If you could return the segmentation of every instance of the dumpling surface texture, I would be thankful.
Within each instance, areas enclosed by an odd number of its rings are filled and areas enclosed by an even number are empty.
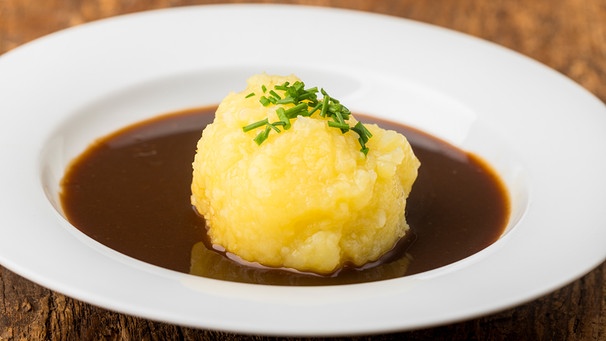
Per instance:
[[[272,76],[261,74],[250,78],[246,89],[239,93],[231,93],[219,104],[214,122],[205,128],[197,146],[197,152],[193,165],[192,204],[206,220],[211,242],[249,262],[256,262],[269,267],[285,267],[301,271],[328,274],[347,264],[358,266],[376,260],[393,247],[409,228],[405,219],[405,206],[420,164],[405,137],[393,131],[382,129],[375,125],[365,125],[373,135],[367,143],[369,150],[367,156],[361,152],[357,133],[350,131],[342,133],[340,129],[328,126],[327,119],[315,114],[310,117],[298,117],[292,120],[292,127],[279,133],[272,131],[264,142],[258,145],[253,139],[263,127],[244,133],[242,127],[266,118],[271,122],[277,122],[276,105],[265,106],[258,101],[264,85],[268,90],[287,81],[291,84],[300,79],[294,76]],[[352,127],[356,122],[352,116],[348,122]]]

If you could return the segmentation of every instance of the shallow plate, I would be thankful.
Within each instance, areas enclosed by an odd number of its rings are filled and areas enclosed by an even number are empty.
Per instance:
[[[3,266],[42,285],[75,298],[116,311],[183,325],[240,332],[282,335],[325,335],[370,333],[419,328],[475,317],[520,304],[563,286],[600,264],[606,258],[606,218],[601,207],[606,200],[606,108],[596,98],[559,74],[531,60],[497,46],[450,31],[397,18],[341,10],[286,6],[250,5],[223,5],[163,10],[112,18],[58,32],[0,56],[0,156],[3,165],[0,169],[0,261]],[[451,265],[414,276],[365,284],[327,287],[274,287],[217,281],[169,271],[126,257],[89,239],[64,220],[57,202],[58,185],[66,165],[93,139],[132,122],[166,112],[217,103],[230,90],[242,90],[246,77],[258,72],[298,74],[309,85],[323,86],[353,110],[416,126],[486,158],[502,176],[511,195],[513,212],[506,232],[495,244],[468,258]]]

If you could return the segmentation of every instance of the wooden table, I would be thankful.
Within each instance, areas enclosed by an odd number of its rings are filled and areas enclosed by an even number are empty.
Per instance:
[[[573,79],[602,100],[606,102],[606,0],[527,1],[523,0],[495,1],[473,0],[452,1],[448,0],[421,1],[413,0],[302,0],[289,3],[341,7],[388,14],[425,22],[467,33],[503,45],[542,62]],[[257,340],[272,339],[179,327],[112,312],[83,303],[42,287],[0,267],[0,340],[40,340],[45,339],[70,340],[107,339],[134,340],[196,340],[200,339],[241,340],[252,338]],[[602,264],[590,273],[559,290],[527,304],[492,315],[464,322],[428,329],[389,335],[373,335],[377,339],[440,340],[606,340],[606,264]],[[157,8],[221,2],[186,0],[96,0],[0,0],[0,54],[41,36],[68,27],[115,15]]]

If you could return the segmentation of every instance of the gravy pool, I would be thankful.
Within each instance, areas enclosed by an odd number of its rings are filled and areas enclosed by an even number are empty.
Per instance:
[[[509,218],[509,203],[506,190],[496,174],[479,158],[420,131],[395,123],[358,115],[358,119],[366,123],[377,123],[384,128],[398,131],[406,136],[421,164],[419,174],[407,203],[406,214],[411,231],[393,250],[378,261],[362,268],[345,268],[332,276],[320,276],[245,264],[232,260],[209,245],[204,222],[190,205],[192,164],[197,142],[204,127],[213,121],[215,108],[204,108],[166,115],[127,127],[97,141],[70,165],[63,180],[61,198],[66,217],[74,226],[93,239],[128,256],[169,269],[222,280],[273,285],[328,285],[366,282],[405,276],[430,270],[461,260],[489,246],[502,234]]]

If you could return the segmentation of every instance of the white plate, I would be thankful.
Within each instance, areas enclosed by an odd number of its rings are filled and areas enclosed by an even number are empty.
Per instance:
[[[437,325],[490,313],[531,300],[566,284],[600,264],[606,257],[606,215],[602,214],[606,196],[606,110],[602,103],[577,85],[536,62],[489,43],[443,29],[391,17],[340,10],[288,6],[228,5],[170,9],[113,18],[61,31],[11,51],[0,58],[0,189],[0,263],[14,272],[66,295],[120,312],[183,325],[240,332],[282,335],[328,335],[385,332]],[[354,110],[417,126],[486,158],[500,173],[512,194],[513,214],[506,234],[493,245],[466,259],[445,267],[409,277],[366,284],[325,287],[275,287],[216,281],[166,270],[126,257],[87,238],[62,219],[57,201],[58,184],[67,163],[95,138],[133,121],[174,110],[217,103],[229,90],[241,90],[248,75],[265,71],[271,73],[296,73],[309,85],[323,86]]]

